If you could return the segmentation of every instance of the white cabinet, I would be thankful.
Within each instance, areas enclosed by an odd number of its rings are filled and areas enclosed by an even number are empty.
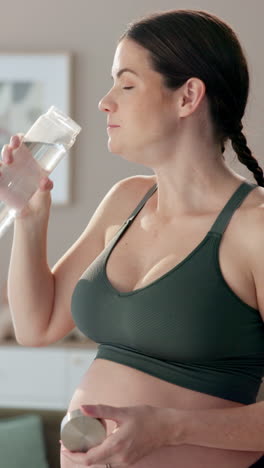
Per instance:
[[[37,348],[28,348],[15,345],[16,346],[0,346],[0,407],[8,407],[66,409],[76,386],[85,372],[91,364],[96,354],[97,348],[86,348],[82,349],[65,347]]]

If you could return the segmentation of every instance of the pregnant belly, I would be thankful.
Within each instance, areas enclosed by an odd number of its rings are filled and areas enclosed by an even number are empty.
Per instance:
[[[137,370],[114,362],[102,359],[95,359],[85,374],[73,396],[68,409],[70,411],[79,408],[81,404],[105,404],[113,406],[127,406],[147,404],[158,407],[178,408],[187,410],[235,407],[244,405],[183,388]],[[261,457],[262,453],[258,452],[238,451],[218,449],[188,445],[182,445],[173,447],[169,446],[160,448],[154,451],[135,464],[132,468],[189,468],[247,468]],[[108,436],[116,426],[114,421],[106,420]],[[61,468],[74,468],[62,455]]]

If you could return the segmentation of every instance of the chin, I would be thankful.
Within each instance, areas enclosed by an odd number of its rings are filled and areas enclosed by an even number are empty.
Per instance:
[[[136,146],[129,145],[125,144],[121,144],[120,139],[117,143],[117,141],[113,141],[109,139],[107,144],[109,152],[122,157],[124,159],[130,162],[142,165],[149,167],[145,158],[144,160],[144,155],[146,152],[146,143],[145,145],[141,143]]]
[[[111,149],[110,152],[116,155],[129,162],[145,166],[146,167],[150,167],[142,158],[142,152],[141,154],[137,152],[125,151],[121,151]]]
[[[133,147],[133,142],[135,145],[135,140],[134,142],[132,141],[131,143],[131,137],[128,138],[122,141],[122,140],[118,135],[115,139],[115,135],[111,136],[110,135],[107,144],[109,152],[125,157],[128,155],[135,155],[139,148]]]
[[[127,155],[125,148],[123,147],[119,144],[114,144],[115,143],[111,142],[112,141],[108,142],[108,151],[113,154],[125,157],[126,153]]]

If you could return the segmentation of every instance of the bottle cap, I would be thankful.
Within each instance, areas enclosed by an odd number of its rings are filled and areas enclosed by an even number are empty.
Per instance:
[[[50,117],[54,117],[63,124],[69,127],[74,134],[78,135],[82,129],[80,125],[79,125],[67,115],[62,111],[55,106],[51,106],[48,110],[46,114]]]
[[[102,423],[99,419],[83,414],[81,410],[78,409],[67,413],[64,417],[61,423],[61,439],[63,444],[68,450],[72,451],[85,452],[91,448],[102,443],[106,436],[106,431]]]

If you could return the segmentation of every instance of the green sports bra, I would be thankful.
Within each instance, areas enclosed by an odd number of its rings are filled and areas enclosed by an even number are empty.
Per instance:
[[[218,254],[222,235],[232,215],[248,194],[257,185],[244,181],[230,198],[216,219],[210,230],[196,248],[182,261],[169,271],[145,287],[129,292],[120,292],[110,284],[106,274],[106,263],[113,249],[149,198],[157,188],[157,183],[151,188],[105,248],[81,276],[73,292],[71,305],[73,318],[78,328],[88,337],[99,344],[95,359],[100,358],[117,362],[186,388],[225,399],[248,404],[255,402],[264,372],[264,324],[259,311],[242,301],[231,289],[221,273]]]

